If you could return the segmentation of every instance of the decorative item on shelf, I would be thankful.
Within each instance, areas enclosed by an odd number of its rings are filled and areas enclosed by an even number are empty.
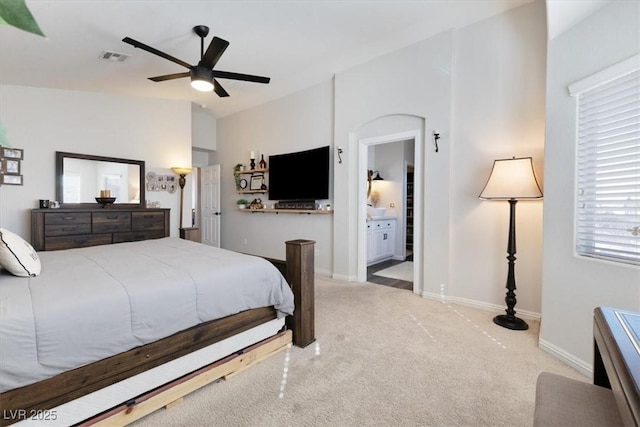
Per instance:
[[[261,154],[261,160],[259,162],[259,169],[264,170],[267,168],[267,164],[265,160],[264,159],[264,154]]]
[[[102,208],[105,208],[111,205],[115,202],[116,198],[114,197],[97,197],[95,198],[96,202],[100,204]]]
[[[250,185],[249,190],[253,191],[266,190],[266,186],[264,183],[264,174],[256,173],[258,174],[255,174],[251,175],[250,181]],[[264,189],[262,188],[264,185]]]
[[[510,207],[510,214],[508,243],[507,247],[508,271],[506,286],[507,290],[505,301],[507,305],[506,315],[497,315],[493,320],[496,324],[512,330],[525,330],[529,328],[525,321],[515,316],[516,297],[515,293],[516,285],[515,281],[516,237],[515,207],[518,200],[541,199],[543,195],[538,184],[533,167],[531,157],[519,158],[514,157],[510,159],[499,159],[494,161],[493,167],[489,178],[479,197],[484,200],[508,200]]]
[[[178,183],[180,187],[180,193],[179,216],[179,228],[182,228],[183,224],[183,205],[184,191],[184,187],[186,183],[186,176],[192,172],[192,168],[188,167],[173,167],[172,170],[175,174],[179,175]]]
[[[264,207],[264,206],[260,198],[257,198],[252,201],[250,205],[250,209],[254,210],[263,209]]]
[[[23,185],[23,176],[21,173],[21,161],[24,157],[24,150],[20,149],[5,147],[0,147],[0,185],[4,184],[11,185]]]
[[[255,170],[256,163],[255,162],[255,152],[251,151],[250,154],[250,168],[251,170]]]
[[[267,187],[265,181],[264,174],[262,177],[262,183],[260,187],[260,188],[262,191],[266,191],[267,189]]]
[[[245,199],[240,199],[236,202],[239,209],[245,209],[246,207],[249,203],[249,201]]]
[[[246,188],[246,180],[244,180],[245,185],[243,188],[241,184],[242,184],[243,178],[239,175],[244,171],[245,167],[242,163],[237,163],[234,167],[234,176],[236,187],[236,191],[244,190],[242,189]]]

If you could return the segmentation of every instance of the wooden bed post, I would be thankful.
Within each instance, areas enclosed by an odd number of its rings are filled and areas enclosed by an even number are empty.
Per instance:
[[[315,241],[298,239],[285,242],[286,244],[286,278],[292,289],[294,295],[295,309],[293,316],[287,317],[287,326],[293,330],[293,344],[300,347],[305,347],[315,341],[315,335],[314,318],[315,314],[314,279],[314,259]]]

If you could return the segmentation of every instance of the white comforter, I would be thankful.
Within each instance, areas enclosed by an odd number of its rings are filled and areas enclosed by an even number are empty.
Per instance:
[[[165,337],[199,323],[219,318],[257,307],[275,306],[280,316],[293,313],[293,293],[279,271],[266,260],[175,238],[163,239],[40,253],[42,272],[39,277],[21,278],[0,273],[0,392],[27,385],[60,373]]]

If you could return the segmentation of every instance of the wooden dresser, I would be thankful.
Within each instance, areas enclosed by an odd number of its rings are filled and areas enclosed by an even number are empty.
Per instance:
[[[169,236],[169,215],[170,209],[151,209],[111,207],[107,208],[71,209],[64,208],[56,209],[33,209],[31,214],[32,220],[32,244],[36,251],[47,251],[144,240],[165,237]]]

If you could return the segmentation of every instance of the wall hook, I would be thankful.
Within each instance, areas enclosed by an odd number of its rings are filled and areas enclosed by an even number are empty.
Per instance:
[[[435,149],[436,154],[439,150],[438,145],[438,141],[440,138],[440,134],[435,132],[433,134],[434,137]]]
[[[339,164],[342,164],[342,160],[341,155],[343,153],[343,149],[340,147],[338,147],[337,151],[339,160]]]

